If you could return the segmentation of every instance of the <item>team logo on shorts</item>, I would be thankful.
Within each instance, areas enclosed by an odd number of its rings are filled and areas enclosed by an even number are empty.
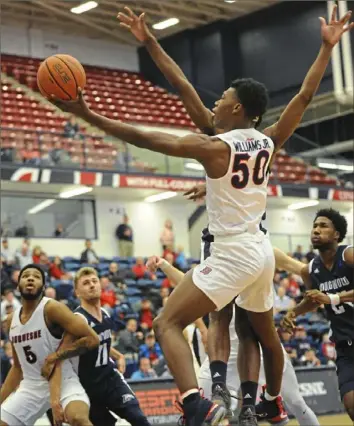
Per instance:
[[[135,399],[135,397],[131,394],[124,394],[122,397],[123,401],[123,405],[124,404],[130,401]]]
[[[208,267],[206,267],[199,272],[205,275],[208,275],[211,271],[212,273],[212,268],[211,268],[207,266]]]

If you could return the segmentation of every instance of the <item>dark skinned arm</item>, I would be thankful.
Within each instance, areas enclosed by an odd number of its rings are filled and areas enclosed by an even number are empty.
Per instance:
[[[290,332],[292,332],[296,327],[296,317],[315,310],[321,305],[310,298],[306,297],[294,308],[289,310],[283,318],[281,322],[281,328]],[[308,265],[304,265],[301,271],[301,276],[304,282],[306,288],[309,290],[311,289],[311,282]]]
[[[89,109],[83,97],[82,91],[80,89],[77,101],[61,101],[57,99],[52,99],[53,103],[64,111],[76,114],[88,122],[104,131],[104,132],[138,147],[161,153],[166,155],[184,158],[193,158],[200,162],[207,170],[207,166],[215,166],[215,155],[219,158],[220,150],[225,150],[225,144],[208,136],[192,134],[181,137],[163,132],[143,131],[134,126],[118,121],[109,119],[94,112]],[[112,142],[118,144],[118,140]]]
[[[1,388],[0,397],[0,403],[2,404],[12,392],[14,392],[19,385],[23,377],[22,370],[14,345],[12,345],[13,363]],[[12,318],[12,314],[10,314],[7,319],[7,324],[8,330],[10,330]]]
[[[46,318],[50,323],[59,325],[65,331],[70,335],[77,339],[70,344],[66,346],[67,340],[65,339],[55,353],[51,354],[47,357],[42,370],[42,375],[48,379],[52,373],[56,362],[59,360],[63,360],[75,357],[83,354],[95,348],[99,345],[99,337],[86,322],[79,316],[70,311],[68,307],[63,304],[53,300],[46,304],[45,309]]]
[[[145,21],[145,13],[138,16],[129,8],[125,7],[125,13],[119,13],[118,17],[121,26],[129,30],[138,40],[144,44],[152,59],[173,88],[175,88],[180,96],[188,114],[197,127],[204,133],[211,134],[213,127],[213,115],[211,111],[205,107],[197,92],[181,69],[177,64],[165,51],[154,36],[150,31]]]
[[[351,12],[348,12],[341,20],[337,21],[336,19],[337,5],[333,10],[332,17],[328,25],[324,18],[320,18],[321,24],[322,45],[316,59],[307,74],[299,92],[290,102],[282,114],[278,122],[264,130],[265,134],[273,139],[278,151],[291,136],[299,125],[306,110],[312,100],[318,89],[327,67],[330,60],[333,48],[340,40],[343,33],[353,28],[353,23],[348,25],[347,24],[351,16]]]
[[[348,266],[354,267],[354,247],[350,246],[346,248],[343,254],[343,258],[345,262]]]

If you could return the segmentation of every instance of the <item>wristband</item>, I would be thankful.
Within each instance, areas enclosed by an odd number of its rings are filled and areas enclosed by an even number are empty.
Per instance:
[[[331,302],[331,305],[338,305],[342,302],[340,300],[340,295],[338,294],[328,294],[329,297]]]

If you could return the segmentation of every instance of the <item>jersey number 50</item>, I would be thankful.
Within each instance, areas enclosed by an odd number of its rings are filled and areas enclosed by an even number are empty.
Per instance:
[[[233,169],[233,173],[236,173],[232,177],[231,182],[232,186],[238,189],[244,189],[248,184],[250,176],[250,171],[247,163],[250,159],[250,155],[246,153],[242,154],[235,154],[234,159]],[[262,185],[266,177],[267,171],[267,167],[269,160],[270,156],[269,151],[263,150],[258,153],[255,162],[252,177],[253,183],[256,185]]]

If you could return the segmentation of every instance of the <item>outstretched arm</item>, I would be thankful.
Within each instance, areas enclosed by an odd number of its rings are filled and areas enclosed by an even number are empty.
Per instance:
[[[144,44],[154,62],[169,82],[178,92],[188,113],[195,124],[203,133],[210,134],[213,128],[213,115],[211,111],[205,107],[198,94],[181,69],[176,63],[164,50],[153,35],[149,30],[145,21],[145,15],[144,13],[139,16],[135,15],[130,8],[125,7],[126,14],[122,13],[117,14],[121,26],[129,30],[138,40]]]
[[[336,18],[337,6],[335,6],[332,15],[331,22],[327,24],[325,18],[320,18],[321,22],[322,45],[319,53],[315,61],[307,74],[299,92],[290,102],[280,117],[278,122],[264,130],[264,133],[273,139],[276,145],[278,151],[291,136],[299,125],[306,110],[312,100],[318,89],[329,62],[333,48],[339,41],[343,33],[354,28],[354,23],[347,25],[351,17],[351,12],[348,12],[341,20],[337,21]]]
[[[109,119],[90,110],[85,101],[81,90],[79,90],[79,96],[77,100],[73,101],[63,101],[52,98],[53,103],[64,111],[72,113],[79,116],[88,122],[104,131],[104,132],[138,147],[161,153],[167,155],[184,158],[192,158],[198,160],[205,166],[205,162],[208,156],[210,164],[210,150],[217,150],[224,144],[211,141],[213,139],[205,135],[200,135],[192,134],[181,137],[169,133],[150,131],[143,131],[134,126],[115,120]],[[113,143],[119,144],[119,141],[113,141]]]
[[[275,258],[276,264],[276,268],[279,269],[298,275],[301,275],[301,272],[305,265],[305,264],[295,259],[294,259],[287,255],[279,249],[274,247],[273,249],[274,251]]]

